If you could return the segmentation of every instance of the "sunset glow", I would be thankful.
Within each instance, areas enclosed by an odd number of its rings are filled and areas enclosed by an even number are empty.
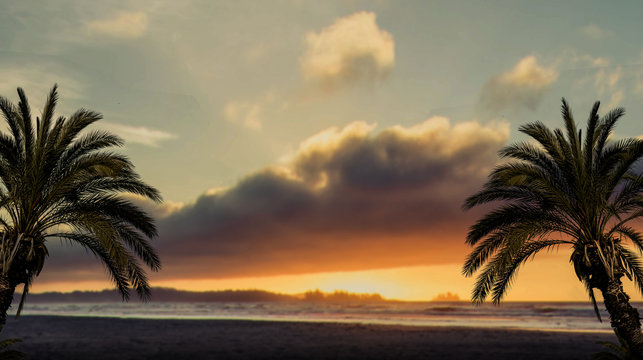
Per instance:
[[[160,234],[152,243],[159,253],[163,268],[150,276],[153,286],[189,290],[260,289],[296,295],[312,289],[380,294],[389,299],[428,300],[449,291],[468,301],[475,279],[462,276],[462,263],[470,249],[464,242],[469,227],[490,208],[462,211],[463,200],[480,189],[490,171],[499,163],[498,149],[526,137],[517,131],[520,125],[537,120],[555,128],[560,126],[560,98],[565,96],[573,106],[580,124],[595,100],[602,100],[601,112],[620,105],[628,110],[614,137],[643,136],[643,58],[638,34],[617,20],[641,11],[625,11],[606,20],[602,3],[582,13],[569,11],[567,2],[537,6],[528,2],[506,6],[472,2],[463,7],[446,2],[341,1],[319,4],[298,1],[240,2],[71,2],[66,6],[6,2],[3,6],[0,65],[0,93],[15,101],[17,86],[25,88],[34,109],[40,109],[51,86],[57,82],[61,96],[60,116],[82,107],[102,112],[104,119],[91,126],[113,132],[127,142],[121,150],[133,161],[143,180],[161,190],[165,203],[156,204],[126,195],[154,217]],[[560,248],[557,254],[541,254],[524,267],[508,295],[508,301],[539,300],[586,301],[588,297],[571,268],[568,249]],[[34,283],[33,292],[110,289],[111,285],[97,260],[83,251],[52,240],[44,270]],[[633,299],[642,298],[629,283]],[[567,16],[549,19],[554,12]]]
[[[461,300],[467,301],[473,285],[474,279],[460,275],[461,265],[457,264],[430,266],[406,267],[388,269],[346,272],[338,272],[260,277],[249,277],[222,279],[191,279],[157,280],[153,282],[155,286],[195,291],[238,289],[258,289],[287,294],[301,294],[309,290],[318,289],[325,292],[341,290],[357,293],[377,293],[388,299],[412,301],[427,301],[448,292],[458,295]],[[574,275],[565,255],[544,256],[529,264],[520,274],[521,281],[517,282],[506,298],[507,301],[587,301],[587,294]],[[45,281],[37,284],[34,288],[35,292],[87,290],[100,290],[111,287],[107,281],[77,282]],[[626,290],[632,294],[637,294],[633,284],[627,284]],[[633,299],[640,301],[642,297],[634,295]]]

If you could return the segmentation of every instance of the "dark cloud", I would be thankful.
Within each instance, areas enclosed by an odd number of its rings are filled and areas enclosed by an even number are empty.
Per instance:
[[[156,243],[165,264],[158,278],[214,278],[357,270],[461,261],[465,253],[464,234],[477,215],[460,211],[463,199],[477,189],[496,160],[496,151],[508,139],[507,125],[483,126],[473,121],[452,126],[445,118],[433,118],[411,128],[393,127],[374,134],[372,125],[353,123],[342,129],[329,129],[304,141],[288,166],[267,168],[250,175],[231,188],[202,195],[194,203],[177,207],[159,221],[161,237]]]
[[[460,212],[461,201],[480,186],[489,169],[495,162],[497,149],[508,137],[506,126],[485,127],[473,122],[451,126],[445,118],[435,118],[411,128],[390,128],[373,135],[373,128],[363,123],[354,123],[342,129],[330,129],[304,141],[288,168],[268,168],[247,177],[232,188],[200,197],[197,201],[161,220],[162,237],[160,247],[166,266],[167,277],[199,276],[204,277],[248,276],[363,269],[459,261],[463,255],[463,235],[474,216]]]

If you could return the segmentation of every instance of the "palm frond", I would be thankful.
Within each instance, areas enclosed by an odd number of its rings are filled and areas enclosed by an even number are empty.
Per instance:
[[[97,257],[105,267],[111,279],[115,284],[123,299],[125,300],[129,299],[129,290],[130,284],[127,272],[122,263],[117,260],[110,251],[97,237],[93,235],[76,232],[77,233],[54,233],[48,236],[56,238],[65,239],[81,246]]]
[[[571,109],[565,99],[562,99],[561,112],[567,133],[567,136],[574,159],[581,159],[581,140],[572,114]]]
[[[625,110],[622,108],[615,108],[602,117],[599,123],[597,130],[597,142],[595,150],[596,150],[598,154],[602,153],[609,138],[610,134],[612,134],[614,127],[619,119],[625,114]]]
[[[562,150],[559,146],[555,133],[550,130],[546,125],[539,121],[519,126],[519,131],[529,136],[537,141],[554,160],[560,159],[564,156]]]
[[[562,245],[563,244],[569,244],[569,241],[559,240],[535,240],[523,244],[518,251],[511,255],[511,260],[502,269],[498,274],[499,276],[495,281],[492,290],[493,295],[492,298],[494,303],[499,303],[505,294],[516,274],[520,266],[527,260],[541,250]]]
[[[622,261],[626,271],[632,276],[634,284],[639,291],[639,293],[643,294],[643,264],[638,256],[633,252],[627,248],[621,245],[617,244],[618,255]]]
[[[22,88],[17,89],[20,100],[18,106],[21,115],[18,124],[23,137],[24,143],[25,162],[28,164],[32,164],[32,160],[34,152],[34,136],[32,120],[30,107],[28,103],[28,100]]]
[[[593,106],[587,121],[587,132],[584,145],[583,152],[585,160],[585,168],[590,169],[592,168],[594,153],[594,148],[596,143],[598,139],[598,132],[596,131],[599,124],[599,117],[598,113],[600,105],[600,101],[596,101]]]

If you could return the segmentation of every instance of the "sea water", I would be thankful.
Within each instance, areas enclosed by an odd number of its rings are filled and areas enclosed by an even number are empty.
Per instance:
[[[599,322],[590,303],[554,302],[505,302],[498,306],[487,304],[476,306],[466,302],[398,302],[344,303],[314,302],[305,302],[236,302],[232,303],[220,302],[198,303],[173,302],[127,303],[27,303],[21,315],[45,315],[168,319],[227,319],[281,321],[302,321],[358,323],[421,326],[456,326],[504,328],[559,331],[610,332],[609,316],[603,309],[600,313],[604,322]],[[632,304],[641,310],[643,303]]]

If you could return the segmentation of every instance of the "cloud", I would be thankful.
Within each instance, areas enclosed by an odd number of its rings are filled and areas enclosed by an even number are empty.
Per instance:
[[[357,121],[342,128],[331,128],[303,141],[287,166],[265,168],[246,177],[233,187],[205,193],[193,203],[180,206],[159,221],[161,237],[158,246],[165,263],[162,278],[201,277],[218,278],[354,270],[441,263],[460,262],[465,251],[464,240],[466,228],[475,220],[476,213],[462,213],[460,207],[465,197],[477,190],[496,161],[496,151],[507,140],[509,132],[507,123],[484,125],[474,121],[452,125],[447,118],[435,117],[412,127],[393,126],[376,133],[374,125]]]
[[[638,76],[639,80],[635,83],[634,88],[634,93],[638,94],[639,95],[643,95],[643,72],[641,72]]]
[[[392,126],[376,132],[376,125],[358,122],[325,130],[303,141],[285,166],[264,168],[247,176],[232,187],[207,191],[192,203],[156,206],[137,197],[129,197],[157,217],[161,237],[154,242],[163,260],[163,270],[154,279],[219,278],[359,270],[433,264],[460,263],[467,252],[464,242],[466,230],[481,213],[475,211],[463,213],[459,208],[466,197],[478,190],[497,160],[496,151],[509,139],[508,123],[481,124],[475,121],[453,124],[445,117],[434,117],[413,126]],[[97,276],[98,263],[90,256],[81,256],[82,250],[52,248],[45,279],[63,278],[80,280]]]
[[[228,121],[235,123],[240,123],[245,127],[252,130],[258,131],[262,129],[262,122],[263,104],[257,103],[243,102],[233,101],[226,104],[223,110],[223,114]]]
[[[590,24],[585,26],[584,26],[579,29],[582,34],[589,38],[593,40],[603,40],[609,38],[614,34],[610,31],[604,30],[598,26],[594,24]]]
[[[58,108],[58,112],[70,110],[66,108],[66,104],[65,99],[81,99],[84,88],[79,81],[71,77],[64,71],[57,67],[41,63],[27,61],[20,65],[16,65],[4,63],[0,63],[0,95],[18,102],[17,88],[22,87],[25,91],[30,103],[32,109],[41,109],[44,104],[49,93],[54,84],[58,84],[58,91],[62,101],[59,102]]]
[[[176,135],[166,132],[141,126],[133,126],[116,123],[107,122],[101,121],[98,126],[104,129],[112,132],[124,139],[126,143],[134,143],[152,147],[157,147],[161,142],[173,139],[177,137]]]
[[[167,200],[160,204],[155,203],[148,199],[140,195],[128,193],[121,195],[121,196],[126,199],[138,206],[151,216],[157,219],[163,218],[169,215],[182,209],[186,204]]]
[[[513,110],[521,108],[526,108],[532,110],[536,110],[541,101],[544,94],[547,90],[557,79],[559,74],[555,67],[546,67],[539,64],[535,56],[527,56],[519,61],[512,69],[500,75],[494,76],[484,85],[479,98],[479,106],[485,110],[494,113],[509,109]]]
[[[624,90],[619,87],[619,83],[622,78],[623,71],[621,66],[609,67],[606,66],[599,69],[596,73],[594,79],[595,87],[597,90],[597,94],[599,98],[603,97],[606,93],[610,93],[610,98],[607,104],[607,108],[613,108],[620,105],[624,97]]]
[[[273,91],[268,91],[257,99],[253,101],[229,101],[223,108],[222,113],[226,120],[233,123],[238,123],[249,129],[256,131],[262,130],[264,117],[266,112],[272,112],[285,109],[285,102],[282,102],[280,107],[277,103],[280,97]]]
[[[359,12],[354,14],[338,19],[331,25],[323,29],[319,33],[313,32],[308,33],[305,38],[306,50],[300,61],[300,69],[305,78],[318,84],[324,91],[332,91],[341,86],[357,83],[373,83],[386,77],[394,67],[395,57],[393,36],[388,32],[379,28],[376,22],[376,15],[371,12]]]
[[[598,57],[596,58],[586,55],[575,60],[596,69],[592,79],[597,98],[602,98],[608,94],[609,94],[609,99],[607,103],[607,108],[613,108],[621,105],[625,95],[625,91],[621,86],[621,81],[623,78],[623,66],[612,66],[609,59]]]
[[[610,109],[620,106],[621,106],[622,102],[624,98],[624,90],[620,89],[618,89],[613,92],[610,96],[610,98],[608,102],[607,108]]]
[[[113,17],[104,19],[97,19],[92,21],[87,24],[88,29],[95,34],[103,35],[116,38],[129,39],[139,38],[146,33],[148,26],[148,16],[145,12],[139,11],[133,12],[121,11]]]
[[[632,78],[633,82],[633,93],[634,93],[640,96],[643,96],[643,65],[640,65],[639,65],[635,71],[634,70]],[[637,60],[638,60],[639,64],[643,61],[643,51],[641,51]]]

